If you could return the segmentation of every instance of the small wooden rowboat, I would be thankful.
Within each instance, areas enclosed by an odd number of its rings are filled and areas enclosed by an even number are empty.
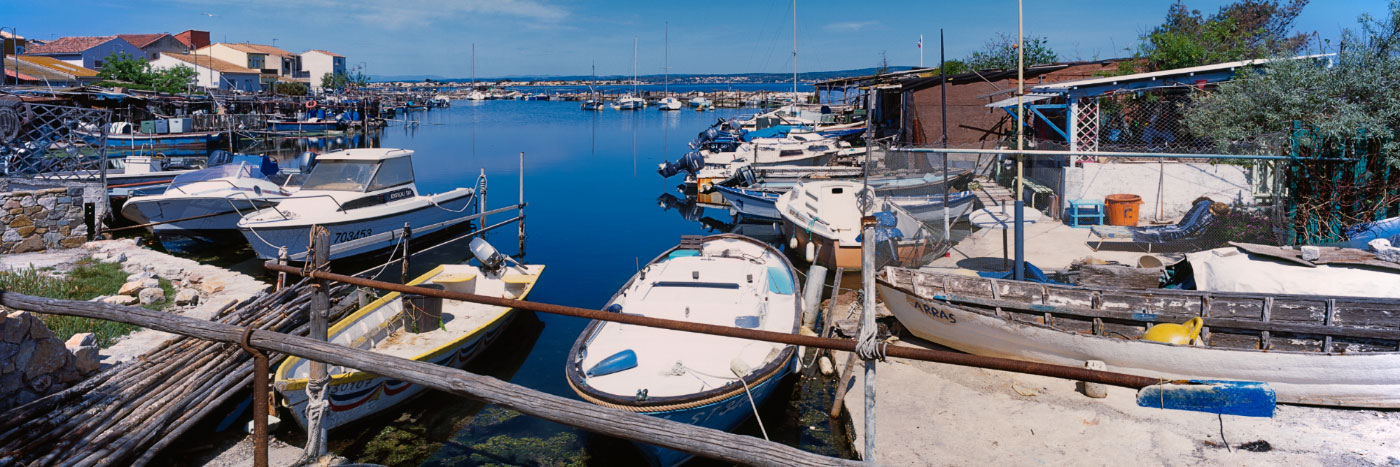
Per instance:
[[[1168,379],[1205,379],[1262,381],[1276,389],[1278,402],[1317,405],[1400,408],[1400,302],[1372,298],[1252,294],[1159,289],[1123,289],[1064,286],[937,273],[901,268],[884,268],[877,279],[880,297],[905,328],[918,337],[972,354],[1077,366],[1091,360],[1103,361],[1111,371]],[[1204,327],[1191,345],[1173,345],[1140,339],[1154,323],[1181,323],[1201,317]]]
[[[384,296],[337,322],[329,330],[330,341],[335,344],[456,368],[462,368],[502,334],[514,316],[514,309],[452,300],[443,300],[441,324],[429,332],[413,333],[414,321],[404,310],[404,301],[399,293],[395,292]],[[329,405],[323,413],[322,426],[331,429],[371,415],[407,400],[424,390],[422,386],[344,367],[334,366],[327,369],[331,377],[326,396]],[[504,266],[491,270],[464,264],[442,265],[411,281],[409,285],[438,284],[450,291],[523,299],[528,295],[544,269],[544,265]],[[289,357],[276,370],[274,386],[300,426],[306,427],[307,382],[309,362],[298,357]]]

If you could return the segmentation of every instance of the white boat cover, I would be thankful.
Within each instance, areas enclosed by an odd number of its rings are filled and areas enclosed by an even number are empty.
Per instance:
[[[1309,267],[1263,256],[1244,253],[1233,246],[1185,255],[1193,270],[1197,290],[1220,292],[1242,292],[1255,293],[1400,298],[1400,273],[1376,268],[1322,265]]]

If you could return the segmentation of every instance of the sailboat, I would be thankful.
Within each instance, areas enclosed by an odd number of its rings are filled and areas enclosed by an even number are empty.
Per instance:
[[[663,94],[666,96],[658,102],[658,109],[663,111],[678,110],[682,109],[682,104],[680,100],[669,95],[669,23],[667,23],[666,28],[664,73],[665,73],[664,89]]]
[[[472,47],[472,68],[471,87],[472,91],[467,95],[467,99],[478,101],[488,99],[489,96],[476,88],[475,81],[476,76],[475,73],[475,45],[473,42]]]
[[[604,110],[604,103],[600,100],[598,100],[591,82],[589,88],[589,98],[580,105],[580,110],[595,111]],[[593,81],[596,82],[596,63],[592,65]]]
[[[634,88],[633,93],[621,96],[612,106],[614,110],[638,110],[643,108],[647,105],[645,100],[637,96],[638,92],[637,87],[637,39],[634,35],[634,77],[632,81]]]

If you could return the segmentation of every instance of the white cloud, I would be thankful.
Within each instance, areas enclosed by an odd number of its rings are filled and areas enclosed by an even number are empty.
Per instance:
[[[868,21],[854,21],[830,23],[824,26],[823,29],[829,32],[843,32],[841,33],[857,32],[870,27],[876,26],[880,24],[878,21],[870,20]]]

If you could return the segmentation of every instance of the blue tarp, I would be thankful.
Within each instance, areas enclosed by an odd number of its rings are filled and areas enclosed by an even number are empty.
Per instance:
[[[810,130],[811,127],[787,125],[777,125],[766,129],[750,131],[743,134],[742,139],[747,142],[759,138],[765,138],[782,137],[794,130]]]

